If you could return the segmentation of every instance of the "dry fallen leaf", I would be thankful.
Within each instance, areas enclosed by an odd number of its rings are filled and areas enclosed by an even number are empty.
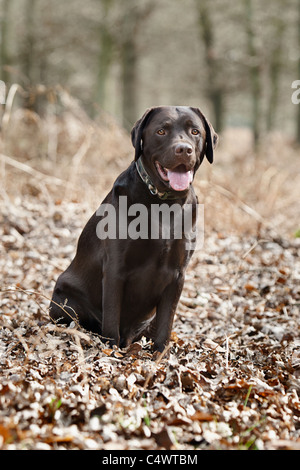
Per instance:
[[[113,354],[114,350],[109,348],[104,348],[103,347],[102,352],[108,356],[111,356]]]
[[[203,412],[199,410],[197,411],[189,418],[193,421],[198,421],[202,422],[213,421],[215,418],[216,417],[208,413]]]

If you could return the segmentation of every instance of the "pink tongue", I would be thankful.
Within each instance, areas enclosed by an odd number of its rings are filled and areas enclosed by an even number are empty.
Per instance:
[[[182,191],[187,189],[192,181],[193,177],[192,171],[167,170],[168,177],[170,186],[175,190],[178,191]]]

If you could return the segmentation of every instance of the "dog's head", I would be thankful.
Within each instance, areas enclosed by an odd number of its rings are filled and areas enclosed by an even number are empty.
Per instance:
[[[132,142],[135,149],[135,161],[143,154],[143,163],[157,188],[162,191],[168,188],[177,191],[186,191],[193,180],[194,176],[205,155],[209,162],[213,163],[213,152],[217,143],[218,137],[210,123],[199,109],[190,107],[162,106],[148,109],[145,113],[135,124],[131,133]]]

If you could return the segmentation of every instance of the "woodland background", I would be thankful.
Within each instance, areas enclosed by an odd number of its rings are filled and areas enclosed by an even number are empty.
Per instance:
[[[300,76],[300,9],[299,0],[241,0],[237,2],[216,0],[163,0],[127,0],[122,2],[118,0],[70,0],[65,2],[40,0],[1,0],[1,46],[0,50],[1,78],[7,85],[17,82],[30,94],[25,105],[39,112],[46,112],[49,96],[42,98],[43,87],[50,88],[59,85],[78,98],[89,115],[95,117],[104,109],[115,117],[128,130],[146,107],[161,104],[182,104],[198,106],[208,113],[218,132],[229,126],[246,126],[252,129],[256,140],[275,129],[283,130],[300,142],[300,108],[291,103],[291,83]]]
[[[123,0],[50,0],[0,0],[0,98],[1,104],[0,165],[0,449],[178,449],[300,449],[300,261],[300,173],[299,169],[300,105],[292,104],[292,83],[300,78],[300,0]],[[204,161],[193,182],[205,215],[204,246],[194,254],[177,311],[168,354],[154,361],[150,343],[144,339],[124,350],[110,349],[96,336],[73,324],[68,328],[49,322],[48,307],[55,281],[73,258],[79,233],[119,175],[133,159],[129,130],[147,107],[164,104],[200,106],[221,137],[213,166]]]

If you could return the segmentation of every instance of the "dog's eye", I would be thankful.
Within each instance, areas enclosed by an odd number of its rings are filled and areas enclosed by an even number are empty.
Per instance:
[[[163,129],[159,129],[157,132],[158,135],[165,135],[165,130]]]
[[[191,130],[192,135],[199,135],[200,133],[200,131],[199,130],[194,128],[194,129]]]

